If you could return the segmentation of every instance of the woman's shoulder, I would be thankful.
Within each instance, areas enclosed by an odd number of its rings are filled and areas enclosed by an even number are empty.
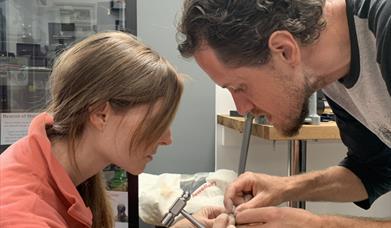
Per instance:
[[[54,216],[45,217],[40,214],[35,212],[35,210],[30,210],[32,206],[25,205],[32,202],[28,201],[22,204],[20,200],[11,205],[9,204],[4,205],[0,205],[0,214],[2,215],[2,219],[0,221],[0,227],[5,228],[22,228],[26,227],[33,228],[58,227],[58,228],[62,227],[66,227],[66,224],[62,223],[62,219],[53,217]],[[45,210],[43,207],[41,210]]]
[[[0,213],[2,217],[0,221],[0,227],[66,227],[66,224],[63,224],[63,216],[55,207],[55,201],[59,201],[52,193],[51,188],[48,192],[48,185],[32,174],[29,181],[26,177],[28,175],[20,175],[14,178],[9,176],[3,177],[0,186],[0,199],[1,203],[0,208]],[[62,202],[58,202],[59,205]]]
[[[26,145],[29,138],[25,137],[16,142],[0,155],[0,171],[1,175],[0,188],[0,194],[1,208],[7,204],[23,207],[28,206],[28,203],[36,202],[34,200],[40,196],[43,187],[48,186],[48,182],[45,178],[46,174],[43,174],[42,167],[43,164],[39,155],[30,153]]]

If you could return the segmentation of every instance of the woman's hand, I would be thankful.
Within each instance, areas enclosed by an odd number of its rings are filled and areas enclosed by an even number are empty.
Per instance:
[[[203,208],[192,215],[195,219],[206,227],[221,228],[219,227],[214,227],[213,224],[214,224],[217,217],[221,214],[225,212],[225,208],[223,207],[205,207]],[[191,222],[184,218],[176,222],[172,228],[193,228],[195,227]],[[219,218],[219,224],[223,224],[224,220],[223,218]]]
[[[213,228],[235,228],[235,220],[233,215],[231,214],[229,215],[225,213],[222,213],[216,218],[214,224],[213,223]]]

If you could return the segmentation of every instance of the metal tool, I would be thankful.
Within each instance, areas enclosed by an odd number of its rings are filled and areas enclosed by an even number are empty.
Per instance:
[[[248,113],[245,118],[244,130],[243,135],[241,150],[240,157],[238,173],[239,175],[245,172],[246,165],[248,153],[249,144],[251,136],[252,125],[254,117],[252,114]]]
[[[189,213],[184,209],[188,200],[192,197],[191,196],[190,192],[186,191],[184,191],[181,197],[178,198],[170,208],[168,213],[166,213],[161,222],[165,227],[168,227],[172,225],[177,215],[181,214],[194,225],[198,228],[205,228],[205,226],[200,223]]]

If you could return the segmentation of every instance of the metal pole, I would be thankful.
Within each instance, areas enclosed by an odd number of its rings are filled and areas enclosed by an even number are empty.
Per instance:
[[[320,123],[320,117],[317,113],[317,92],[314,92],[310,97],[308,100],[309,101],[308,108],[308,114],[304,121],[306,123],[314,125],[319,125]]]
[[[289,143],[288,164],[288,175],[291,176],[306,172],[306,152],[307,142],[304,140],[290,140]],[[300,208],[305,209],[306,205],[305,206],[305,201],[288,201],[288,206],[295,208]]]
[[[187,219],[195,226],[198,228],[204,228],[206,227],[199,222],[191,215],[186,211],[183,209],[182,208],[181,214]]]
[[[245,118],[245,122],[244,126],[243,137],[242,141],[240,159],[239,164],[238,175],[244,173],[246,167],[246,163],[248,154],[249,144],[251,136],[252,125],[254,117],[253,115],[249,114],[247,114]]]

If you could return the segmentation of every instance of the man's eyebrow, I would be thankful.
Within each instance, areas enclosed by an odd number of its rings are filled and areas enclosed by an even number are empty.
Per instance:
[[[227,89],[233,87],[230,83],[227,83],[220,86],[220,87],[224,89]]]
[[[222,87],[220,88],[227,89],[231,89],[235,90],[243,87],[243,85],[241,84],[237,87],[233,86],[229,84],[225,84],[219,87]]]

